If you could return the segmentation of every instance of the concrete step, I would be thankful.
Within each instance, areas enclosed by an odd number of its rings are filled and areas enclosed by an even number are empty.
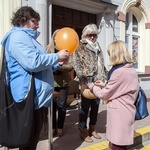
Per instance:
[[[150,140],[148,141],[147,141],[135,147],[133,147],[130,149],[128,150],[150,150]]]
[[[128,150],[134,150],[135,147],[138,146],[140,147],[142,144],[150,140],[150,126],[146,126],[146,127],[135,130],[134,137],[134,144],[128,147]],[[103,141],[95,144],[93,144],[92,145],[85,147],[77,149],[79,150],[109,150],[108,145],[109,142],[106,140]],[[148,149],[150,150],[150,148]]]
[[[130,149],[137,146],[142,144],[150,140],[150,126],[145,127],[140,129],[135,130],[134,139],[134,144],[131,146],[129,146],[129,150]]]

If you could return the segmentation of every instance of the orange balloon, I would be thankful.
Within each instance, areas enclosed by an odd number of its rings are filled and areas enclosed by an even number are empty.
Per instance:
[[[79,42],[79,38],[77,33],[73,29],[68,27],[63,27],[65,28],[60,29],[56,35],[55,40],[56,46],[58,50],[62,50],[63,49],[68,50],[69,54],[71,54],[77,49]]]

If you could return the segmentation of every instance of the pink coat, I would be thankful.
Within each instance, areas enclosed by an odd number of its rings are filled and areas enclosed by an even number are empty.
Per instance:
[[[93,87],[93,93],[99,98],[104,100],[108,100],[107,109],[107,126],[106,135],[108,140],[114,144],[119,145],[129,145],[133,144],[134,132],[134,128],[135,108],[134,103],[136,99],[138,93],[139,85],[138,80],[138,76],[136,71],[132,66],[131,64],[128,64],[123,67],[117,69],[113,72],[107,85],[102,89],[96,86]]]

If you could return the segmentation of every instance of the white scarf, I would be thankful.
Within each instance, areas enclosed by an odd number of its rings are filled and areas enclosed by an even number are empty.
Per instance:
[[[103,59],[102,60],[103,56],[98,55],[98,63],[97,61],[98,69],[98,73],[97,78],[100,79],[104,79],[105,77],[104,66],[104,62],[102,61]],[[94,43],[87,39],[86,38],[87,43],[93,48],[97,55],[98,50],[99,51],[101,51],[101,49],[98,44],[98,42],[96,42]]]
[[[98,43],[99,42],[96,42],[94,43],[87,39],[86,38],[87,43],[94,49],[94,51],[98,52],[96,51],[100,51],[100,49]]]

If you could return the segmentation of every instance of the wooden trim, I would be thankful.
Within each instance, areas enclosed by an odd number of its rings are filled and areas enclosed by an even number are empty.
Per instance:
[[[147,102],[150,102],[150,98],[147,98]]]
[[[145,66],[145,74],[150,74],[150,66]]]
[[[145,24],[145,29],[150,29],[150,22],[146,23]]]
[[[118,20],[124,22],[126,22],[126,16],[123,12],[119,11],[118,12]]]

